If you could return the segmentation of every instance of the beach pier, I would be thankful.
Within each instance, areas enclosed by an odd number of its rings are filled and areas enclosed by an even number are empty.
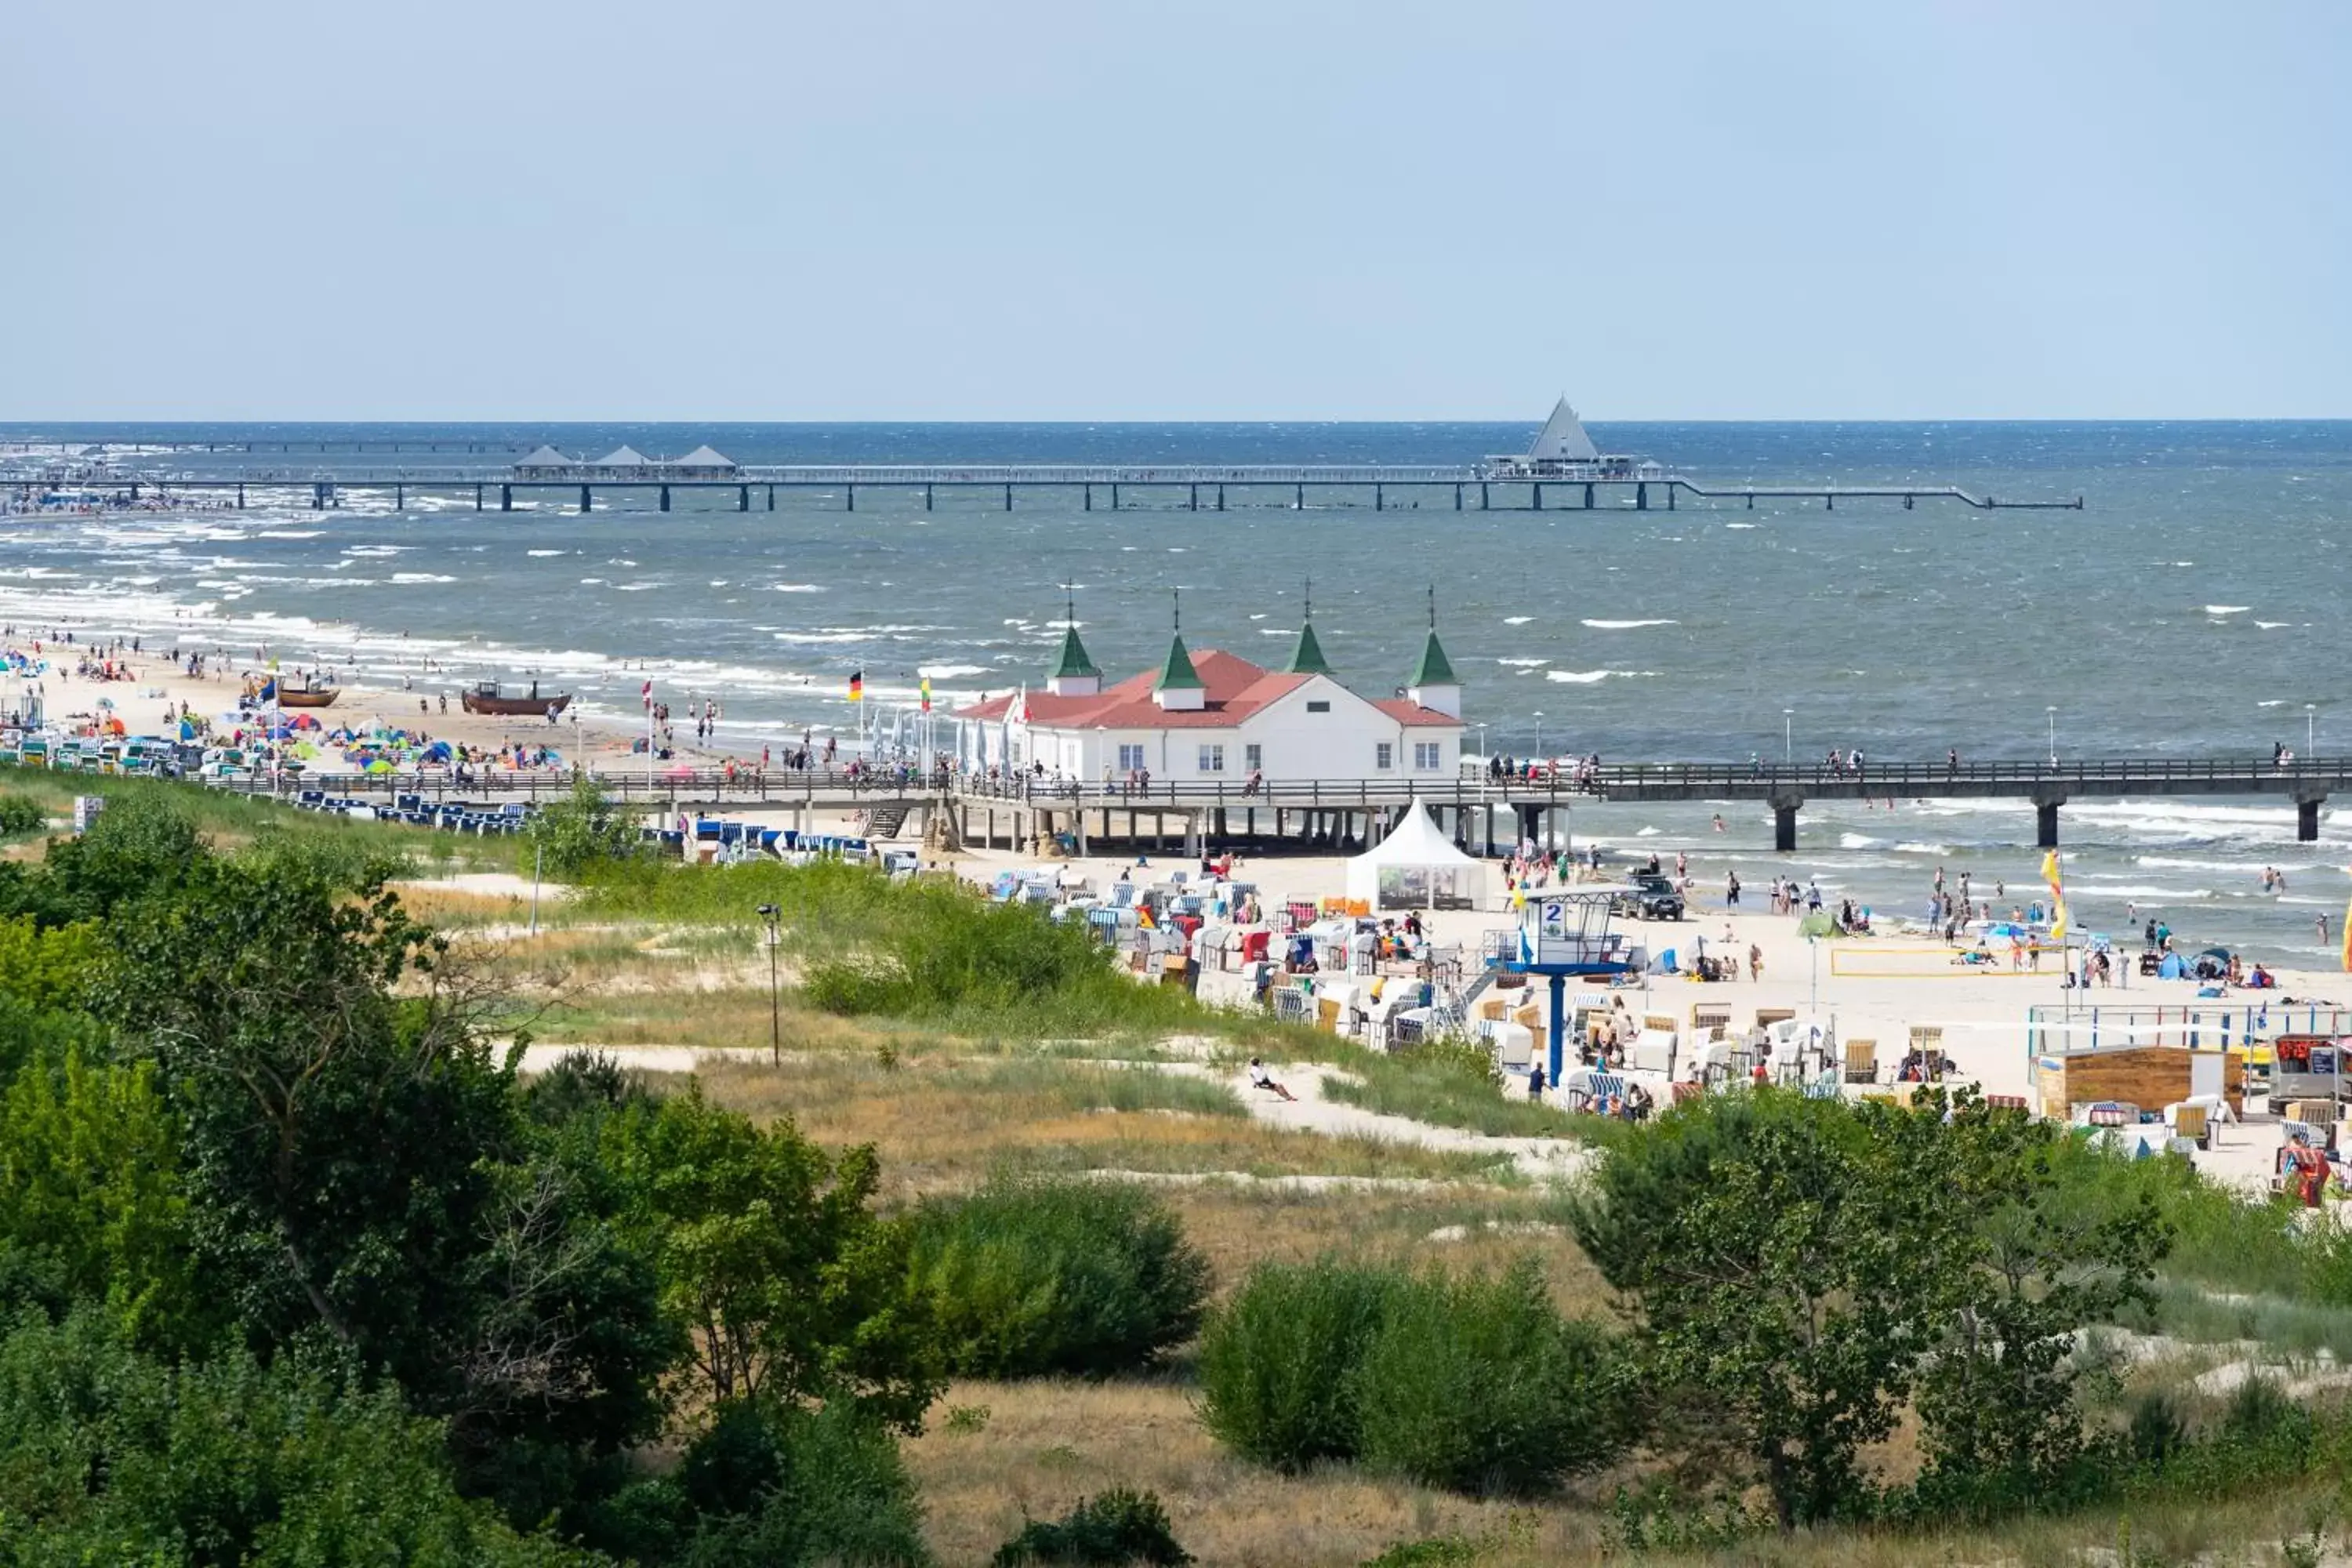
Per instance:
[[[650,461],[635,468],[593,463],[453,468],[408,463],[294,469],[242,468],[117,474],[109,481],[136,500],[140,486],[167,481],[173,491],[243,494],[247,487],[309,487],[316,510],[336,506],[341,490],[380,492],[404,505],[407,490],[480,493],[495,483],[509,511],[514,489],[576,490],[589,511],[596,491],[645,494],[656,507],[677,489],[729,490],[746,512],[750,488],[841,495],[845,510],[856,511],[860,486],[921,493],[925,511],[936,510],[940,489],[985,492],[1000,510],[1015,510],[1022,490],[1074,493],[1084,511],[1095,510],[1095,488],[1109,487],[1109,510],[1124,510],[1127,487],[1147,487],[1158,505],[1200,512],[1205,489],[1211,509],[1220,511],[1250,506],[1253,494],[1287,489],[1289,508],[1303,511],[1320,496],[1339,509],[1369,501],[1375,511],[1386,511],[1393,489],[1402,510],[1430,503],[1464,511],[1475,486],[1479,510],[1553,510],[1547,489],[1570,485],[1583,510],[1603,510],[1612,490],[1634,510],[1678,510],[1681,498],[1753,510],[1759,500],[1823,505],[1880,498],[1913,510],[1920,500],[1951,500],[1974,510],[2083,510],[2082,496],[2018,500],[1948,484],[1723,485],[1673,472],[1496,472],[1483,465],[731,465],[715,470]],[[88,475],[28,466],[0,468],[0,483],[40,494],[87,489]]]
[[[2328,798],[2328,791],[2316,785],[2296,791],[2294,797],[2297,810],[2296,838],[2298,842],[2315,843],[2320,836],[2320,810]]]

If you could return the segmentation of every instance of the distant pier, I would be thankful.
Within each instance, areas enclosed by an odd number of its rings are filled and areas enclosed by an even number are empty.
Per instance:
[[[569,467],[389,465],[232,471],[79,471],[0,465],[0,485],[30,500],[56,492],[119,495],[133,502],[153,494],[232,493],[241,508],[254,492],[304,494],[314,510],[330,510],[355,491],[388,495],[399,509],[413,492],[469,497],[477,510],[512,510],[517,498],[556,494],[590,511],[599,491],[653,495],[665,512],[678,490],[731,494],[739,511],[775,510],[778,491],[816,494],[852,511],[879,494],[919,499],[923,510],[935,510],[942,495],[961,494],[1011,511],[1024,493],[1051,492],[1078,500],[1081,510],[1168,510],[1223,511],[1231,506],[1416,508],[1457,510],[1676,510],[1680,498],[1753,509],[1758,500],[1818,502],[1827,509],[1861,500],[1951,501],[1977,510],[2083,510],[2083,496],[2023,498],[1937,483],[1735,485],[1664,470],[1531,476],[1474,466],[1357,465],[743,465],[721,472],[661,473],[656,464],[618,470],[591,463]]]

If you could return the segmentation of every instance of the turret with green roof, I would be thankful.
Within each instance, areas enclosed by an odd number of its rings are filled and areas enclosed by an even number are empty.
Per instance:
[[[1163,710],[1197,710],[1205,706],[1205,686],[1193,666],[1181,633],[1181,602],[1180,598],[1170,647],[1153,688],[1154,700]]]
[[[1430,590],[1429,629],[1423,649],[1407,683],[1407,697],[1423,706],[1458,720],[1461,716],[1462,700],[1461,683],[1439,640],[1435,626],[1434,590]]]
[[[1331,675],[1332,671],[1319,646],[1311,621],[1311,582],[1303,604],[1302,625],[1286,673],[1297,675]]]
[[[1066,584],[1066,629],[1057,661],[1048,677],[1047,689],[1054,695],[1091,696],[1100,691],[1100,672],[1090,658],[1078,634],[1075,612],[1074,594]]]

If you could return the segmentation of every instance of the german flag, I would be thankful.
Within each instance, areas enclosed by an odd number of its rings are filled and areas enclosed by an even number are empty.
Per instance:
[[[864,695],[864,681],[862,669],[852,672],[848,683],[848,700],[853,702],[862,701]]]

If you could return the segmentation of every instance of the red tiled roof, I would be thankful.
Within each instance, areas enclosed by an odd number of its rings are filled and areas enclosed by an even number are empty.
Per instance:
[[[1157,670],[1146,670],[1089,696],[1055,695],[1045,691],[1028,692],[1029,723],[1039,727],[1124,730],[1233,727],[1308,681],[1312,676],[1272,671],[1223,650],[1204,649],[1192,655],[1192,663],[1205,688],[1203,706],[1198,710],[1161,710],[1152,698]],[[1375,701],[1378,710],[1404,724],[1458,726],[1461,721],[1403,699]],[[1000,721],[1021,698],[1016,692],[954,711],[955,718],[984,721]]]
[[[1372,704],[1380,711],[1408,726],[1463,727],[1463,721],[1459,719],[1406,699],[1376,700]]]

